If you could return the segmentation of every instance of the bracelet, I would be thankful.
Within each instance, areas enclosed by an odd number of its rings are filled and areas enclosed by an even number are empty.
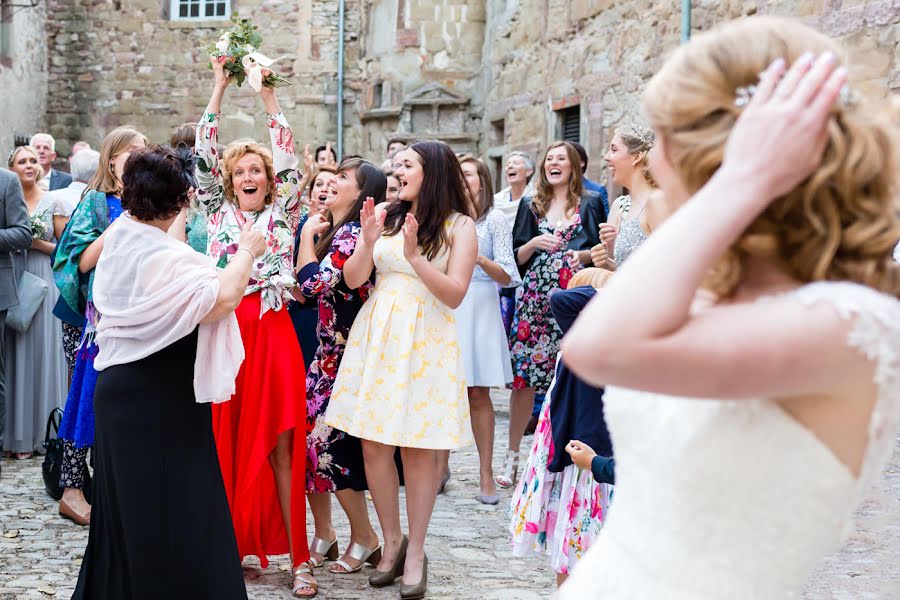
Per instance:
[[[248,249],[243,247],[239,247],[236,253],[237,255],[237,252],[244,251],[248,253],[251,257],[251,262],[255,262],[256,258],[252,251]]]

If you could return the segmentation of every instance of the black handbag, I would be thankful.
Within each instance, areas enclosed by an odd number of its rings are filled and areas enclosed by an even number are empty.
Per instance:
[[[62,409],[54,408],[47,421],[43,446],[46,452],[42,467],[42,475],[46,491],[55,500],[61,500],[63,493],[63,489],[60,484],[60,472],[64,454],[63,443],[57,436],[63,415]],[[84,487],[83,492],[88,503],[91,503],[92,485],[91,475],[88,467],[84,464]],[[51,428],[53,437],[51,439]]]

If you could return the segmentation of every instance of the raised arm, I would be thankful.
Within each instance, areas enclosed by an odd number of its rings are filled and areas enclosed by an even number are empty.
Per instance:
[[[275,175],[276,197],[276,202],[283,212],[289,228],[294,235],[300,219],[300,192],[302,175],[298,170],[299,162],[296,156],[292,130],[279,105],[274,89],[263,86],[259,93],[265,106],[272,150]]]
[[[224,58],[211,58],[210,60],[215,77],[215,83],[209,103],[202,117],[198,123],[195,141],[195,151],[198,161],[195,173],[199,187],[196,193],[198,202],[204,207],[208,214],[216,213],[221,207],[225,198],[218,161],[218,130],[222,99],[231,80],[230,76],[224,71],[223,64]]]
[[[22,188],[17,176],[7,171],[2,173],[4,186],[3,192],[6,228],[0,228],[0,251],[6,252],[28,249],[32,241],[32,233]]]
[[[783,64],[776,63],[762,75],[756,94],[737,122],[727,142],[722,165],[709,182],[639,248],[598,297],[588,305],[562,343],[563,357],[575,373],[593,385],[611,384],[668,394],[721,398],[778,397],[843,392],[867,378],[865,358],[846,347],[847,326],[829,306],[806,307],[796,302],[780,300],[717,306],[700,315],[691,315],[691,304],[707,272],[771,201],[793,189],[819,165],[827,136],[823,134],[830,111],[847,75],[825,56],[805,74],[801,60],[782,81]],[[619,319],[611,316],[626,314],[649,299],[656,299],[652,310],[644,311],[640,319]],[[773,90],[780,79],[784,85],[773,95]]]
[[[417,232],[418,225],[413,215],[407,214],[406,221],[401,229],[404,239],[404,256],[432,294],[450,308],[457,308],[464,298],[468,289],[474,268],[478,247],[477,236],[474,223],[469,216],[458,217],[450,233],[451,243],[449,260],[446,275],[435,267],[419,252]]]

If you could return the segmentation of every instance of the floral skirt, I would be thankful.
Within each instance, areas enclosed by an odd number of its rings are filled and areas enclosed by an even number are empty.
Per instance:
[[[554,452],[550,419],[551,389],[543,406],[535,434],[533,445],[510,505],[512,546],[514,556],[549,555],[552,568],[559,574],[568,574],[593,544],[597,540],[612,499],[613,486],[596,482],[590,472],[571,465],[558,474],[547,470]]]

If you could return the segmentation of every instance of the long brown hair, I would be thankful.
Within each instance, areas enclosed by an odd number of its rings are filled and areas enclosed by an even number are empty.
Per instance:
[[[424,175],[418,198],[415,217],[418,222],[418,244],[429,261],[435,258],[445,247],[449,247],[450,243],[446,220],[455,213],[471,216],[471,205],[458,159],[450,147],[445,142],[434,140],[426,140],[414,143],[409,149],[415,152],[422,164]],[[385,235],[395,235],[400,231],[412,202],[401,200],[388,207],[385,222]]]
[[[90,191],[97,191],[116,194],[121,193],[122,183],[115,175],[112,164],[116,157],[126,151],[139,139],[145,144],[147,143],[146,137],[131,126],[123,126],[115,129],[105,137],[101,146],[99,163],[97,171],[88,183],[82,197]]]
[[[377,205],[384,201],[387,183],[386,178],[382,171],[370,162],[357,158],[352,158],[344,160],[337,170],[338,174],[354,171],[356,182],[360,192],[356,200],[350,209],[338,223],[334,223],[327,233],[322,235],[317,242],[315,248],[317,259],[321,262],[330,251],[331,244],[336,233],[347,224],[360,221],[360,215],[363,204],[367,197],[372,197]]]
[[[733,293],[741,278],[742,263],[750,256],[767,257],[782,265],[788,274],[800,282],[827,280],[851,280],[900,297],[900,267],[892,259],[892,251],[900,236],[900,223],[896,211],[898,166],[896,145],[890,126],[876,118],[880,111],[858,102],[840,102],[835,106],[827,126],[828,140],[821,163],[814,173],[793,190],[771,203],[740,237],[705,285],[722,297]],[[664,140],[668,158],[689,194],[705,185],[722,164],[725,142],[743,109],[735,104],[736,89],[756,84],[760,73],[778,57],[791,64],[807,51],[819,55],[829,50],[839,57],[844,53],[837,42],[801,23],[777,17],[753,17],[731,22],[699,36],[677,50],[648,85],[644,94],[645,111],[658,135]]]
[[[480,221],[493,207],[494,200],[493,187],[490,172],[486,164],[479,159],[471,155],[464,155],[459,158],[460,165],[470,163],[475,165],[478,175],[481,189],[480,194],[480,198],[472,198],[473,210],[473,217],[476,222]]]
[[[571,166],[571,174],[568,184],[566,210],[566,215],[573,214],[577,211],[582,197],[584,177],[580,167],[580,158],[575,148],[566,141],[558,141],[549,145],[539,168],[539,179],[531,206],[532,212],[539,218],[544,217],[554,196],[552,187],[547,178],[545,165],[547,156],[551,150],[561,147],[565,148],[567,156]]]

